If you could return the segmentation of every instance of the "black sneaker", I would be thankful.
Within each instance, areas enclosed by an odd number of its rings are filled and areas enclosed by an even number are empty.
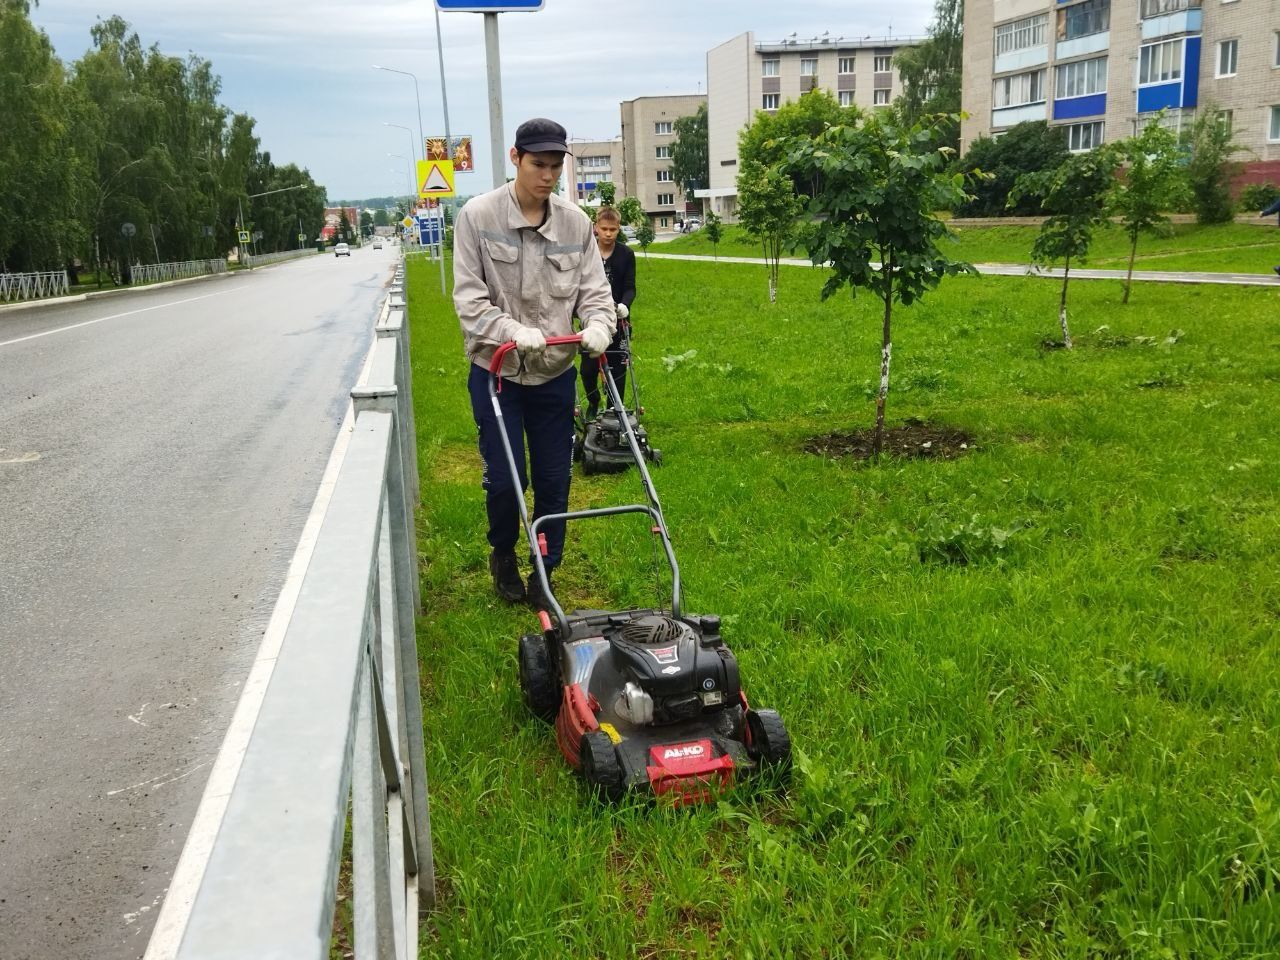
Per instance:
[[[551,611],[552,607],[549,596],[543,590],[540,581],[535,572],[530,578],[527,597],[529,605],[536,611]],[[555,589],[549,573],[547,579],[553,593]]]
[[[1280,275],[1280,265],[1278,265],[1273,267],[1273,271]]]
[[[496,549],[491,552],[489,564],[496,592],[500,598],[509,603],[518,603],[526,599],[525,585],[520,575],[518,563],[513,550],[501,551]]]

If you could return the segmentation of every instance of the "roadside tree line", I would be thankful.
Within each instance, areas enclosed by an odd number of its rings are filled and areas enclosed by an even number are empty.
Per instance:
[[[185,59],[165,55],[155,46],[147,47],[118,15],[97,21],[91,29],[92,48],[69,66],[58,59],[46,34],[31,22],[29,0],[0,0],[0,189],[0,273],[62,268],[76,261],[96,266],[132,262],[176,261],[220,257],[237,244],[237,224],[242,210],[244,229],[259,235],[257,251],[297,248],[299,233],[310,239],[322,229],[326,191],[293,163],[277,167],[254,134],[255,119],[218,103],[222,85],[210,62],[191,54]]]

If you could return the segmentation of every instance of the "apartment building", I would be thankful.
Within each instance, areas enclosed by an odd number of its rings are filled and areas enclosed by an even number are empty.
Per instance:
[[[970,0],[966,3],[962,105],[968,115],[961,127],[962,150],[979,136],[997,135],[1021,121],[1042,120],[1065,128],[1069,149],[1081,151],[1132,135],[1161,109],[1167,110],[1167,124],[1179,130],[1211,103],[1224,112],[1255,176],[1280,172],[1280,5],[1257,0],[994,0]]]
[[[753,32],[742,33],[710,50],[706,55],[710,184],[694,193],[708,202],[712,210],[728,221],[735,220],[739,131],[750,124],[758,111],[771,112],[817,87],[830,92],[842,104],[871,109],[888,106],[901,92],[901,81],[893,62],[895,51],[918,44],[921,38],[850,39],[826,35],[804,41],[791,37],[775,43],[757,43]]]
[[[623,144],[620,138],[603,141],[585,141],[571,138],[569,145],[572,152],[571,162],[565,165],[571,181],[571,195],[576,195],[579,203],[594,206],[599,204],[599,199],[591,196],[601,182],[616,182],[618,200],[625,195],[622,182],[623,160]]]
[[[621,103],[624,184],[626,189],[619,196],[633,196],[638,198],[658,229],[672,227],[677,219],[683,219],[686,202],[673,178],[671,156],[672,146],[676,139],[674,122],[681,117],[693,115],[708,100],[704,94],[641,97]]]

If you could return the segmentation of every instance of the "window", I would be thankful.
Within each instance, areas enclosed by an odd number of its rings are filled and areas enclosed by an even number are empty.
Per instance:
[[[999,55],[1035,46],[1043,45],[1046,41],[1045,34],[1047,15],[1042,14],[998,26],[995,29],[996,54]]]
[[[1216,77],[1222,78],[1236,75],[1237,69],[1238,40],[1232,39],[1219,42],[1218,47],[1217,68]]]
[[[801,76],[817,76],[818,59],[803,58],[800,62],[800,70]]]
[[[1189,9],[1197,9],[1201,7],[1201,0],[1141,0],[1141,17],[1145,19],[1183,11]]]
[[[876,55],[874,58],[874,72],[888,72],[891,68],[892,55]]]
[[[1225,133],[1229,137],[1232,133],[1234,128],[1233,115],[1233,110],[1220,110],[1217,114],[1217,119],[1219,126]]]
[[[890,91],[887,89],[877,89],[873,91],[873,105],[880,106],[888,105],[890,101],[889,98]]]
[[[1056,68],[1056,97],[1060,99],[1100,93],[1105,93],[1107,88],[1107,57],[1102,57],[1089,60],[1065,64]]]
[[[657,182],[672,182],[672,170],[659,170],[657,173]]]
[[[850,56],[846,57],[840,57],[838,60],[838,70],[839,74],[851,74],[855,72],[855,57]],[[1280,33],[1278,36],[1278,48],[1280,48]]]
[[[1274,66],[1280,67],[1280,30],[1274,34],[1273,65]]]
[[[1144,46],[1140,51],[1139,84],[1160,83],[1180,79],[1182,74],[1183,38]]]
[[[1280,106],[1272,106],[1270,109],[1270,116],[1268,136],[1268,140],[1272,142],[1280,141]]]
[[[669,224],[668,217],[661,217],[659,225],[662,227],[667,227]]]
[[[668,144],[667,146],[657,146],[655,149],[655,159],[671,159],[671,148]]]
[[[762,61],[762,77],[774,77],[779,76],[779,67],[780,61],[777,59],[767,59]]]
[[[673,131],[673,124],[669,121],[665,121],[661,122],[655,122],[655,134],[658,135],[671,134]]]
[[[674,205],[674,193],[659,193],[657,196],[657,202],[659,206]]]
[[[993,98],[994,108],[999,108],[1043,102],[1045,98],[1045,69],[1038,70],[997,79],[994,83]]]
[[[584,168],[602,168],[610,166],[610,158],[607,156],[585,156],[580,158],[579,167]]]
[[[1067,129],[1067,141],[1068,149],[1072,152],[1082,152],[1090,150],[1102,144],[1104,122],[1098,121],[1070,125]]]
[[[843,90],[845,91],[839,91],[839,105],[842,107],[854,106],[854,91]]]
[[[1057,40],[1068,40],[1104,32],[1109,29],[1110,0],[1087,0],[1087,2],[1071,6],[1058,12]]]
[[[780,100],[780,94],[775,93],[771,94],[763,94],[762,107],[765,110],[774,110],[778,109]]]

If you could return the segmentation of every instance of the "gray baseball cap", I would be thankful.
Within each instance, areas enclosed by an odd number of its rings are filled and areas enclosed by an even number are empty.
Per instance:
[[[544,118],[536,118],[525,121],[517,128],[514,146],[519,150],[533,152],[553,152],[570,153],[567,144],[567,132],[564,127],[554,121]]]

